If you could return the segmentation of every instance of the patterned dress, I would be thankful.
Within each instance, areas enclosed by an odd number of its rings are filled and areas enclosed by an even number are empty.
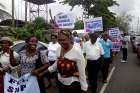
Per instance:
[[[26,50],[24,50],[20,52],[20,56],[19,59],[20,57],[19,61],[21,66],[21,76],[27,73],[31,73],[33,69],[34,71],[35,67],[37,61],[35,61],[39,58],[38,54],[39,56],[39,53],[33,56],[28,56]],[[48,61],[47,56],[45,51],[40,51],[40,55],[42,64],[48,63]]]
[[[37,54],[33,56],[29,56],[28,57],[27,52],[28,51],[24,50],[20,52],[19,63],[20,61],[21,69],[21,73],[20,73],[22,77],[24,74],[31,73],[33,69],[34,70],[36,67],[36,62],[42,62],[40,63],[44,64],[48,63],[48,59],[46,53],[46,51],[41,51],[37,53]],[[38,78],[38,82],[41,93],[45,93],[45,87],[43,77],[39,79]],[[40,61],[37,60],[40,58]]]

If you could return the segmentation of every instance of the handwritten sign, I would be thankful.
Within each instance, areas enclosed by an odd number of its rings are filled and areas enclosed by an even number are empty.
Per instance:
[[[18,79],[14,77],[7,73],[6,74],[4,78],[4,93],[40,93],[40,91],[36,77],[32,76],[28,74],[27,74],[23,76]]]
[[[113,41],[112,44],[112,51],[115,52],[119,52],[122,44],[121,43],[120,41]]]
[[[62,13],[55,16],[55,21],[57,25],[60,29],[73,29],[74,27],[75,19],[73,14],[72,13],[64,14],[66,13]]]
[[[109,36],[113,39],[118,39],[120,35],[120,31],[118,27],[114,28],[110,28],[109,31]]]
[[[97,18],[89,19],[85,20],[84,25],[86,33],[87,32],[92,32],[99,31],[103,31],[103,24],[102,17],[95,17]]]

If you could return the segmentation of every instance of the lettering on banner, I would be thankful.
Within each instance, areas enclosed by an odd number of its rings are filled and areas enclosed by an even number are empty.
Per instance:
[[[87,32],[92,32],[99,31],[103,31],[103,24],[102,17],[95,17],[97,18],[89,19],[85,20],[84,24],[84,28],[86,31]]]
[[[74,20],[75,20],[72,14],[59,14],[61,15],[56,15],[55,19],[56,23],[57,24],[59,28],[72,28],[73,30],[74,26]]]
[[[22,78],[22,79],[18,81],[12,78],[10,78],[8,82],[11,84],[8,86],[7,91],[7,92],[12,93],[16,93],[24,91],[26,87],[26,82],[28,82],[28,80],[26,80]],[[9,86],[12,85],[16,85],[13,87],[14,86]]]
[[[120,51],[121,43],[119,42],[112,42],[112,51],[118,51],[119,52]]]

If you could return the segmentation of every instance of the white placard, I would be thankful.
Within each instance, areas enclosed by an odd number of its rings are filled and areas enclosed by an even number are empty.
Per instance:
[[[71,13],[66,13],[68,14],[64,13],[59,13],[61,14],[57,14],[55,17],[55,21],[58,27],[58,28],[63,29],[73,29],[74,27],[75,22],[75,18],[73,14]]]
[[[120,36],[120,31],[118,27],[114,28],[110,28],[109,31],[109,36],[113,39],[118,39]]]
[[[85,20],[84,25],[85,30],[86,32],[90,32],[103,31],[103,22],[102,17],[95,17],[97,18],[89,19]]]
[[[6,74],[4,78],[4,93],[40,93],[40,91],[36,77],[29,75],[31,74],[26,74],[23,76],[19,78],[16,78],[7,73]]]

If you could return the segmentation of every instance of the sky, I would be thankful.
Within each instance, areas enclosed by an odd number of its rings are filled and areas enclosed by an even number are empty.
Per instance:
[[[134,26],[136,26],[138,22],[137,21],[139,16],[140,18],[140,0],[115,0],[121,5],[117,6],[111,7],[111,11],[112,11],[118,15],[119,15],[124,12],[125,12],[132,15],[133,17],[133,22],[132,22]],[[48,9],[51,9],[52,10],[52,14],[53,16],[61,12],[71,12],[76,16],[79,18],[80,17],[82,17],[83,10],[82,9],[80,6],[76,6],[72,11],[70,11],[71,7],[67,5],[63,5],[59,3],[58,0],[56,0],[54,1],[58,1],[56,3],[50,4],[48,5]],[[18,19],[23,19],[24,21],[24,2],[25,4],[24,0],[15,0],[15,17]],[[10,13],[11,13],[11,1],[13,0],[0,0],[0,3],[4,4],[6,6],[5,10]],[[63,1],[61,0],[59,0],[59,1]],[[43,16],[43,13],[42,14]]]

